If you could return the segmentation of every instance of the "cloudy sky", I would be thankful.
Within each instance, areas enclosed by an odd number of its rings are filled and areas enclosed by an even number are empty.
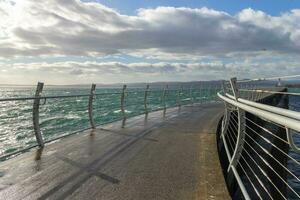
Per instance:
[[[234,76],[241,78],[268,77],[272,76],[300,74],[300,0],[295,0],[263,0],[259,1],[253,0],[238,1],[234,0],[177,0],[173,1],[163,0],[140,1],[130,0],[45,0],[41,1],[31,0],[0,0],[0,84],[35,84],[38,80],[50,84],[105,83],[206,80],[212,80],[228,78]]]

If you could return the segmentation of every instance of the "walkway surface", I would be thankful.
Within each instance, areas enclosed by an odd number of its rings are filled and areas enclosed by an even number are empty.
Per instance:
[[[43,151],[33,150],[4,162],[0,163],[0,199],[70,199],[137,200],[152,200],[216,199],[230,199],[225,184],[218,157],[215,134],[218,122],[223,112],[223,104],[209,104],[200,106],[185,106],[180,109],[176,108],[169,109],[164,113],[159,111],[128,119],[122,129],[122,122],[117,122],[103,126],[94,130],[90,130],[68,137],[47,145]]]

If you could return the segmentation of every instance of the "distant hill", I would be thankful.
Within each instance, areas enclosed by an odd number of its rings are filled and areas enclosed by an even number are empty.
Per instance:
[[[151,88],[161,88],[166,86],[167,84],[169,88],[172,88],[185,87],[189,87],[193,85],[195,87],[200,87],[200,85],[220,85],[221,81],[222,80],[217,80],[213,81],[201,81],[181,82],[155,82],[145,83],[147,82],[141,83],[125,83],[127,87],[134,88],[144,88],[149,84]],[[46,87],[50,87],[77,88],[89,88],[91,84],[82,84],[62,85],[53,85],[45,84]],[[98,89],[99,88],[118,88],[123,87],[124,83],[106,84],[100,83],[96,83]],[[0,87],[29,87],[31,88],[36,86],[34,85],[27,85],[7,84],[0,84]]]

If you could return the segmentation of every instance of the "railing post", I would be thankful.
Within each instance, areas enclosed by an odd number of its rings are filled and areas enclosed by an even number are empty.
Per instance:
[[[199,101],[201,105],[202,103],[202,84],[200,81],[199,90],[199,99],[200,97]]]
[[[125,114],[125,93],[127,86],[125,85],[123,85],[121,96],[121,101],[120,105],[121,107],[120,108],[124,119],[126,117]]]
[[[211,96],[212,90],[211,92],[212,88],[212,86],[209,82],[208,85],[208,101],[210,104]]]
[[[293,138],[293,134],[289,128],[285,128],[287,136],[287,140],[290,148],[297,153],[300,154],[300,149],[295,143]]]
[[[149,85],[147,85],[146,88],[144,96],[144,108],[146,115],[148,113],[147,102],[148,104],[147,100],[149,89]]]
[[[224,117],[222,125],[222,130],[221,137],[229,163],[227,173],[227,181],[229,185],[232,184],[233,178],[234,177],[238,184],[244,197],[246,200],[250,200],[249,194],[248,193],[236,169],[237,162],[238,162],[241,155],[241,152],[243,148],[243,144],[239,144],[245,140],[241,137],[241,133],[244,134],[246,132],[242,131],[241,127],[239,125],[238,131],[238,137],[234,151],[233,155],[231,157],[230,153],[225,137],[225,133],[227,132],[230,119],[231,109],[228,104],[225,103],[225,113],[227,113]],[[230,80],[233,91],[236,101],[238,98],[238,96],[236,96],[238,93],[236,85],[236,80],[235,78]],[[243,119],[244,121],[244,117],[240,117],[242,116],[238,110],[239,114],[238,116],[239,124],[240,125],[241,124],[245,125],[245,120],[244,123],[240,120]],[[227,92],[226,89],[225,80],[224,82],[223,80],[222,85],[224,95],[225,97]],[[231,173],[228,172],[233,172]]]
[[[95,127],[95,125],[93,115],[93,103],[95,96],[95,94],[96,84],[92,84],[90,93],[88,107],[89,117],[91,128],[94,129]]]
[[[218,99],[217,94],[219,90],[221,87],[218,85],[216,85],[214,96],[214,99],[217,103]]]
[[[226,134],[227,133],[230,120],[231,112],[230,112],[228,103],[227,103],[224,101],[225,110],[224,115],[222,122],[221,137],[224,137]],[[225,96],[227,91],[226,88],[225,81],[223,81],[222,84],[222,89]]]
[[[163,92],[163,96],[162,99],[163,97],[164,110],[166,109],[166,94],[168,89],[168,85],[167,84],[164,88]]]
[[[252,88],[250,88],[251,92],[251,95],[249,100],[252,101],[254,101],[254,87],[252,83],[250,87]]]
[[[236,167],[237,164],[240,158],[243,148],[245,136],[245,111],[239,108],[237,108],[238,116],[238,129],[236,145],[231,159],[229,163],[228,170],[227,169],[228,173],[232,167]],[[230,83],[236,102],[239,97],[239,93],[237,85],[237,80],[236,78],[232,78],[231,80],[230,78]]]
[[[207,90],[207,102],[210,103],[211,93],[211,87],[210,83],[208,83]]]
[[[204,84],[204,94],[203,103],[205,103],[207,101],[208,97],[208,85],[206,84]]]
[[[177,106],[180,107],[181,107],[181,97],[182,89],[183,91],[182,84],[179,89],[177,91]]]
[[[194,103],[193,94],[193,86],[190,86],[190,103],[193,104]]]
[[[39,111],[40,99],[44,84],[45,83],[39,82],[38,82],[35,94],[35,97],[33,105],[33,126],[35,134],[36,139],[39,146],[42,148],[44,147],[44,143],[43,138],[41,134],[39,123]]]

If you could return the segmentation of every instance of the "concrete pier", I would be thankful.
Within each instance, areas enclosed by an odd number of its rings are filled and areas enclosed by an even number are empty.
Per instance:
[[[128,119],[124,122],[116,122],[77,134],[46,145],[43,150],[33,150],[1,163],[0,164],[0,199],[102,199],[106,200],[113,199],[136,200],[149,199],[168,199],[172,200],[179,199],[230,199],[223,176],[218,156],[216,141],[216,131],[218,122],[224,111],[223,104],[212,103],[203,105],[186,106],[169,109],[165,112],[159,111]]]

